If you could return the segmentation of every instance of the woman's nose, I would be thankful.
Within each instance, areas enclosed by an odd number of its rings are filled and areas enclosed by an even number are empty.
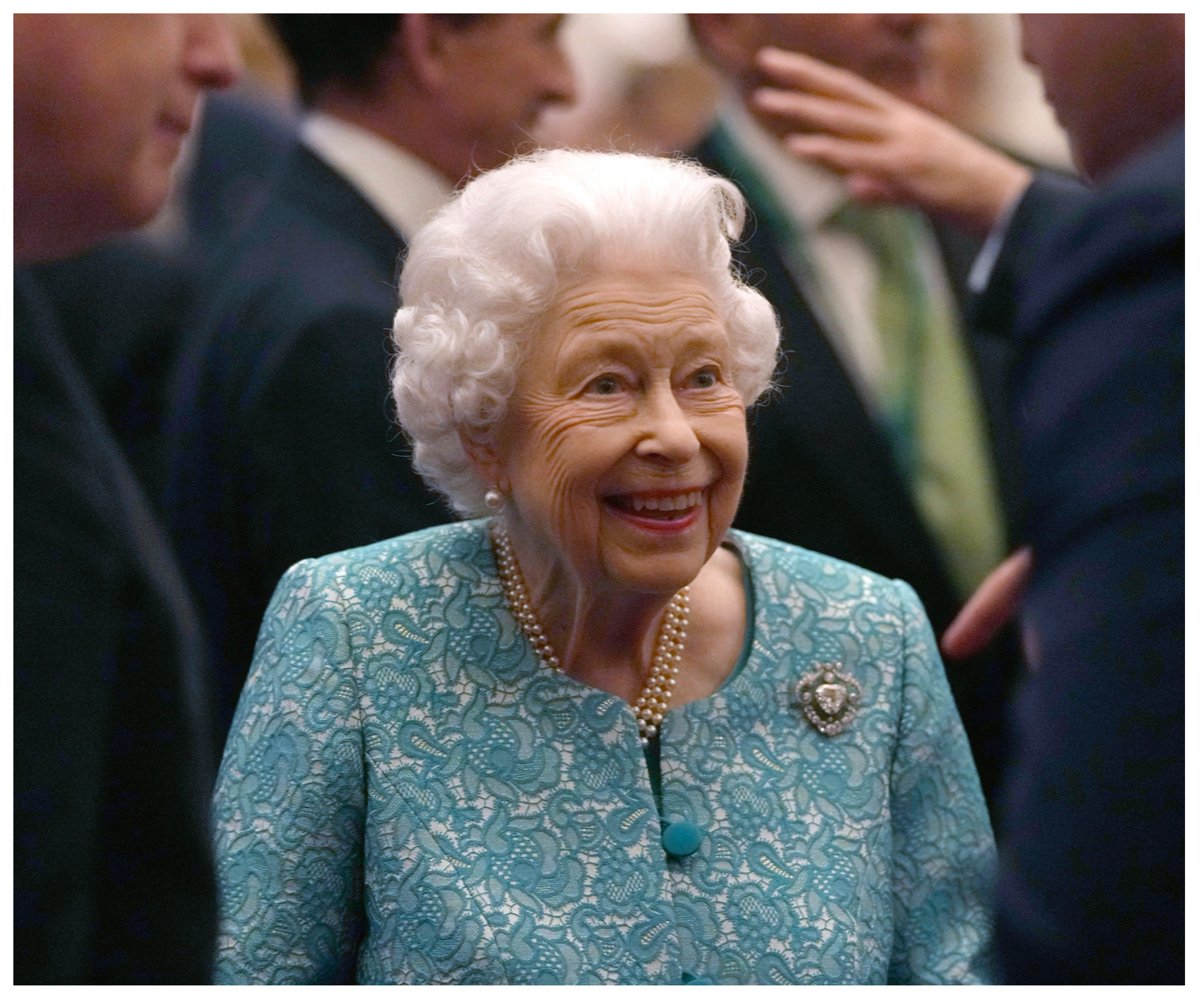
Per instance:
[[[643,432],[634,452],[642,458],[654,458],[675,462],[684,462],[695,456],[701,447],[689,416],[681,407],[673,392],[664,388],[654,392],[647,398],[643,416]]]

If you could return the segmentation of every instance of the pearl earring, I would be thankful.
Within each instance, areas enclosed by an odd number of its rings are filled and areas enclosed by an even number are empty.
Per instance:
[[[496,488],[494,487],[487,490],[484,497],[484,503],[486,508],[490,511],[497,513],[502,510],[505,505],[505,499],[503,494]]]

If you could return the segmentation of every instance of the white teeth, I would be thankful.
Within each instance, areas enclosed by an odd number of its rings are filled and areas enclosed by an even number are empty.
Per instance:
[[[644,498],[636,496],[632,498],[632,506],[634,511],[640,511],[644,510],[659,511],[685,510],[698,505],[701,501],[702,493],[698,490],[670,497],[652,497]]]

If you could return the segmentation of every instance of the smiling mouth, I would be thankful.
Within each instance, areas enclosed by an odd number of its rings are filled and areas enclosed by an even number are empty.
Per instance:
[[[605,499],[608,504],[624,513],[659,521],[672,521],[687,517],[699,507],[704,497],[704,492],[700,490],[691,490],[673,494],[658,494],[614,495]]]

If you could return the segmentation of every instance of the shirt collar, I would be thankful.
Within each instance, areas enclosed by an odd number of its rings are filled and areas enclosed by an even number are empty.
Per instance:
[[[316,155],[347,180],[407,242],[450,197],[454,187],[447,179],[419,157],[366,129],[322,112],[311,112],[300,126],[301,141]]]
[[[749,160],[776,196],[781,211],[786,213],[789,222],[802,232],[818,229],[845,201],[847,197],[843,180],[831,171],[802,161],[790,154],[778,140],[754,120],[735,96],[728,95],[722,106],[719,119],[741,153]]]

